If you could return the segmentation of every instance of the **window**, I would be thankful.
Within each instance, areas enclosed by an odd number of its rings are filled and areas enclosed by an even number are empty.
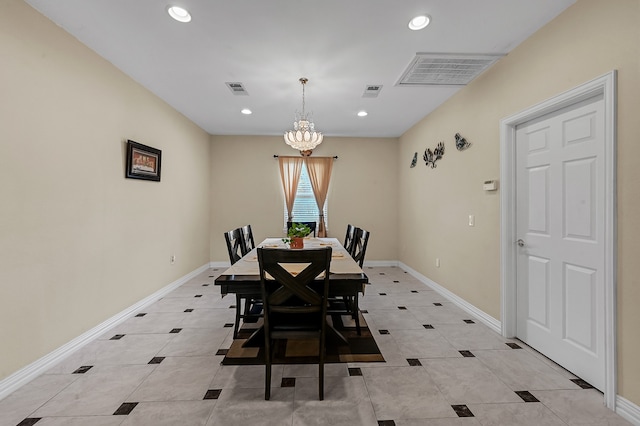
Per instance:
[[[306,165],[303,165],[298,186],[295,200],[292,212],[294,222],[319,222],[318,209],[311,185]],[[286,203],[283,202],[283,207],[284,227],[286,230],[287,220],[287,212]],[[328,228],[327,201],[326,200],[323,209],[326,227]]]

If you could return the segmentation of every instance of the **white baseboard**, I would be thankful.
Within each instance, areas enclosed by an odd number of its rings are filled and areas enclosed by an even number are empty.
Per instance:
[[[53,351],[0,381],[0,400],[43,373],[48,369],[95,339],[111,328],[114,327],[158,300],[178,287],[209,268],[209,264],[206,264],[180,278],[126,309]]]
[[[366,268],[367,267],[397,267],[398,265],[398,261],[387,261],[383,260],[381,261],[365,261],[363,266]]]
[[[493,330],[499,334],[501,334],[501,321],[494,318],[445,288],[401,262],[399,262],[398,266],[429,287],[430,287],[448,299],[453,303],[470,314]]]
[[[620,396],[616,396],[616,405],[615,412],[625,419],[633,424],[633,425],[640,426],[640,406],[639,406],[624,398]]]
[[[226,269],[230,267],[231,266],[229,261],[223,262],[225,261],[220,262],[220,261],[216,262],[210,262],[209,265],[210,268],[224,268]]]

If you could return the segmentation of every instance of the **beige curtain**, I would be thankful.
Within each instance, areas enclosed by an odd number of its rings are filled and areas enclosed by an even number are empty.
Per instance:
[[[318,230],[317,237],[326,237],[326,229],[323,211],[323,207],[325,203],[330,181],[333,162],[333,157],[305,157],[304,160],[305,160],[311,184],[318,208],[319,213]]]
[[[282,183],[284,192],[288,215],[288,221],[292,221],[292,211],[300,177],[303,163],[303,157],[289,157],[279,156],[279,164]]]

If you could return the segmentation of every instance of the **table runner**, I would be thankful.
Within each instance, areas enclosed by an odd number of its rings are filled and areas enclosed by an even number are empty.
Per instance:
[[[330,270],[331,274],[359,274],[363,272],[357,263],[352,258],[336,238],[304,238],[304,248],[301,250],[312,248],[319,248],[328,246],[332,246],[332,256]],[[240,260],[225,271],[221,275],[259,275],[259,268],[257,258],[257,250],[253,249]],[[281,238],[268,238],[258,245],[258,247],[271,248],[287,248],[287,245],[283,242]],[[298,265],[300,270],[304,269],[304,265]],[[289,272],[300,272],[294,270]]]

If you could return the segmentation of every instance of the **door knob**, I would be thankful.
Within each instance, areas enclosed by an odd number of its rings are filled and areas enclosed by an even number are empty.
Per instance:
[[[523,247],[525,244],[525,243],[522,239],[518,239],[517,242],[517,243],[519,247]]]

